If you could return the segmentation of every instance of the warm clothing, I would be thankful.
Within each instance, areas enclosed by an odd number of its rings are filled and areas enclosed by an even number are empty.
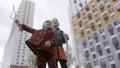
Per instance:
[[[57,37],[57,45],[58,45],[62,46],[66,41],[65,40],[63,31],[58,28],[52,30],[55,32],[55,33]]]
[[[56,60],[58,60],[63,59],[61,60],[66,60],[66,57],[65,52],[63,48],[64,47],[57,45],[59,46],[55,46],[55,54]]]
[[[50,67],[52,68],[56,68],[56,64],[55,65],[54,59],[55,61],[54,55],[55,49],[54,45],[56,41],[57,38],[56,37],[53,31],[51,30],[53,29],[46,29],[36,30],[27,26],[23,24],[22,27],[24,28],[22,29],[28,32],[32,33],[32,34],[31,38],[26,41],[25,41],[27,45],[33,52],[37,57],[37,66],[40,66],[41,64],[42,61],[43,62],[45,63],[42,63],[43,64],[47,64],[45,62],[47,62],[48,62],[49,60],[50,64],[53,63],[53,64],[55,67]],[[45,42],[47,41],[51,41],[52,46],[50,47],[45,47]],[[51,62],[50,61],[52,61],[51,58],[53,59],[53,62]],[[44,67],[38,67],[41,68],[46,68]],[[42,59],[44,60],[41,60]]]
[[[54,31],[56,36],[57,36],[57,45],[55,47],[55,52],[56,62],[58,62],[59,61],[61,65],[62,68],[67,68],[67,63],[66,65],[67,61],[64,49],[63,48],[63,44],[66,43],[66,42],[63,31],[58,28],[52,30]]]

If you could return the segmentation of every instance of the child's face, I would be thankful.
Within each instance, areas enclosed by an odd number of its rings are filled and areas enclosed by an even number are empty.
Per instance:
[[[52,23],[51,22],[47,22],[45,26],[45,28],[52,28]]]
[[[52,22],[53,28],[60,26],[59,25],[58,21],[55,19],[53,19]]]

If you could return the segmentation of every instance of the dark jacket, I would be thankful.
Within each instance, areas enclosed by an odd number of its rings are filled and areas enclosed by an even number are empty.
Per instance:
[[[51,30],[53,29],[43,29],[37,30],[27,26],[23,24],[22,27],[24,28],[22,29],[32,34],[31,38],[25,41],[28,47],[32,50],[35,55],[39,55],[39,52],[36,50],[39,49],[46,50],[44,51],[51,53],[49,54],[53,54],[54,50],[54,47],[53,46],[49,47],[45,47],[45,41],[53,41],[55,44],[56,40],[56,37],[53,31]],[[54,44],[53,43],[53,45],[54,45]]]
[[[57,36],[57,45],[61,45],[62,47],[62,44],[66,43],[64,36],[64,35],[63,31],[58,28],[52,30],[54,31],[56,36]]]

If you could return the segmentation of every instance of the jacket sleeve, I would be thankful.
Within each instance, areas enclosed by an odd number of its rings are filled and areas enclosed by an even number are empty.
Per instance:
[[[57,38],[54,32],[52,32],[51,34],[51,38],[52,37],[50,41],[52,45],[56,45],[57,43]]]
[[[60,32],[62,44],[66,43],[65,37],[64,36],[64,32],[61,30]]]
[[[22,24],[23,30],[27,31],[28,32],[33,34],[36,30],[36,29],[30,27],[24,24]]]

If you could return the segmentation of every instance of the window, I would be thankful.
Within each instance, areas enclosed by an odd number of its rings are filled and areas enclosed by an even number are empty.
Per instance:
[[[120,32],[120,27],[119,28],[118,26],[117,31]]]
[[[112,7],[111,6],[109,3],[107,6],[108,9]]]
[[[102,35],[102,39],[105,40],[106,38],[106,36],[104,35]]]
[[[93,36],[94,40],[97,42],[99,42],[97,33],[94,33]]]
[[[74,0],[75,5],[77,2],[78,1]]]
[[[112,68],[116,68],[115,64],[111,64],[111,66]]]
[[[110,1],[108,0],[104,0],[104,3],[108,3]]]
[[[114,20],[114,24],[116,27],[119,23],[120,25],[120,19],[115,21]]]
[[[84,31],[85,30],[81,29],[80,32],[82,36],[83,38],[84,36]]]
[[[109,14],[112,14],[114,11],[114,9],[110,9],[112,10],[109,10]]]
[[[85,14],[83,11],[82,15],[84,16]]]
[[[94,52],[95,50],[95,48],[93,46],[91,49],[91,52]]]
[[[83,21],[79,20],[79,26],[82,27],[82,22]]]
[[[93,14],[94,13],[97,11],[95,7],[93,10]]]
[[[102,50],[99,44],[96,48],[99,55],[102,56],[103,54]]]
[[[107,13],[103,14],[104,21],[105,20],[109,19],[108,18],[108,14]]]
[[[85,11],[89,11],[89,9],[88,4],[85,9],[87,10]]]
[[[103,3],[102,4],[101,3],[99,7],[102,12],[104,12],[105,11]]]
[[[103,42],[104,47],[105,46],[108,46],[110,44],[108,43],[110,42],[107,41]]]
[[[107,68],[106,63],[107,62],[103,61],[101,63],[101,67],[103,68]]]
[[[120,62],[120,53],[118,53],[118,58]]]
[[[87,42],[86,39],[83,39],[82,43],[85,49],[87,46],[86,47]]]
[[[19,55],[16,56],[21,57]]]
[[[88,36],[88,40],[91,40],[92,38],[92,36]]]
[[[98,13],[93,14],[95,15],[96,18],[98,15]]]
[[[93,54],[93,59],[97,58],[96,57],[96,54]]]
[[[86,59],[90,58],[89,57],[89,53],[88,50],[86,51],[85,52]]]
[[[20,52],[17,52],[17,54],[20,54]]]
[[[116,49],[116,50],[120,49],[119,44],[119,39],[118,41],[117,37],[116,37],[112,39],[112,42],[114,46]]]
[[[78,11],[77,16],[79,20],[80,17],[80,13]]]
[[[108,61],[110,61],[114,60],[113,55],[109,55],[111,56],[108,56]]]
[[[90,26],[94,31],[95,29],[94,23],[91,23]]]
[[[25,61],[23,58],[22,61]]]
[[[102,1],[100,0],[95,0],[99,3]]]
[[[92,62],[94,62],[94,65],[98,65],[98,60]]]
[[[17,62],[16,64],[18,65],[20,63]]]
[[[104,33],[104,29],[101,29],[99,30],[100,34]]]
[[[116,18],[115,14],[114,14],[111,16],[113,20]]]
[[[87,31],[87,34],[90,34],[90,31]]]
[[[93,44],[92,40],[90,43],[90,46],[94,45]]]
[[[107,25],[107,29],[110,34],[113,35],[114,35],[114,32],[112,24],[108,24],[110,25]]]
[[[117,22],[115,21],[113,22],[116,27],[117,23]]]
[[[102,23],[98,24],[98,26],[99,28],[103,26],[100,24]]]
[[[96,20],[97,24],[100,20],[100,18],[96,19]]]
[[[22,66],[24,63],[21,63]]]
[[[106,49],[107,54],[108,53],[111,53],[110,48]]]
[[[89,13],[88,16],[88,17],[91,22],[92,18],[91,13]]]

